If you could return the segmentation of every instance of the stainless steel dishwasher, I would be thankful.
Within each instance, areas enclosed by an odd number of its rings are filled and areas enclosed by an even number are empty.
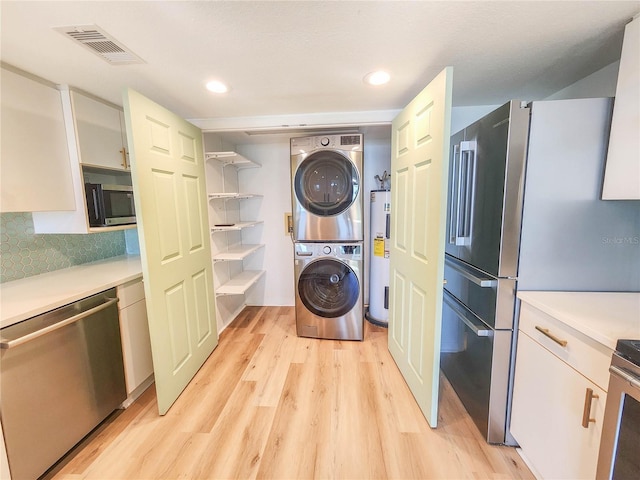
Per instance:
[[[121,404],[126,399],[126,393],[117,306],[116,290],[112,289],[2,329],[0,344],[1,395],[0,412],[12,480],[35,479],[41,475]]]

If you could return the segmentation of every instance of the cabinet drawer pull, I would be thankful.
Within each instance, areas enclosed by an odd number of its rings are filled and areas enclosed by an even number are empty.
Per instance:
[[[541,326],[535,326],[536,331],[537,330],[550,339],[556,343],[565,348],[568,342],[566,340],[562,340],[550,333],[548,329],[540,327]]]
[[[591,422],[595,423],[595,418],[590,418],[591,414],[591,407],[593,398],[597,399],[600,397],[596,394],[594,394],[592,388],[587,388],[586,390],[582,422],[582,427],[588,429]]]

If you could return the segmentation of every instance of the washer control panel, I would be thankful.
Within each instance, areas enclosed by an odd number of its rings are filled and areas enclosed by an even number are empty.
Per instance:
[[[306,259],[324,257],[328,256],[333,257],[350,260],[362,260],[363,251],[363,247],[362,243],[357,243],[341,244],[333,243],[329,244],[325,243],[295,243],[295,259]]]

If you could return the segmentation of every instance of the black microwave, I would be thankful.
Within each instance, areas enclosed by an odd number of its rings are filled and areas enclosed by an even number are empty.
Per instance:
[[[136,217],[133,192],[133,187],[124,185],[114,185],[85,183],[85,190],[87,203],[89,224],[92,227],[101,227],[134,224],[136,223]]]

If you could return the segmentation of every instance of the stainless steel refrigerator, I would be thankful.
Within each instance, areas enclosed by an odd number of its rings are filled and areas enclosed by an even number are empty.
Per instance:
[[[480,430],[490,443],[516,444],[508,429],[517,327],[516,290],[611,291],[640,291],[640,201],[604,201],[600,199],[610,125],[612,98],[532,102],[528,105],[514,99],[451,137],[451,149],[441,355],[441,368]]]

